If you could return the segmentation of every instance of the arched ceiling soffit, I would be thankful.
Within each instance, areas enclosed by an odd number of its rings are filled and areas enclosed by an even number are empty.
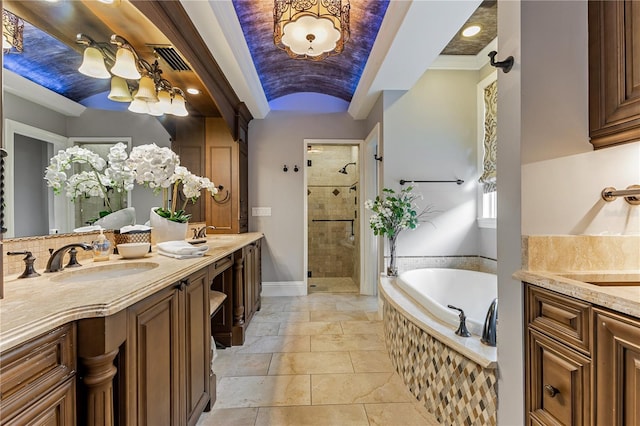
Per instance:
[[[350,0],[350,20],[351,36],[342,53],[320,61],[300,60],[290,58],[286,52],[276,47],[273,40],[273,0],[232,0],[264,91],[268,101],[287,95],[302,92],[314,92],[326,94],[350,102],[357,86],[375,40],[389,2],[388,0]]]

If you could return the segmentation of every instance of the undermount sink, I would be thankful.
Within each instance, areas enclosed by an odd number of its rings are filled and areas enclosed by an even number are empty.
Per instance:
[[[51,281],[63,283],[73,283],[93,281],[99,281],[120,278],[148,271],[158,267],[158,263],[150,262],[140,262],[130,263],[116,263],[112,264],[78,269],[73,271],[66,270],[59,275],[52,277]]]
[[[563,277],[583,282],[600,286],[640,286],[640,274],[634,272],[628,273],[621,272],[605,273],[590,273],[586,272],[584,273],[565,273],[557,274]]]

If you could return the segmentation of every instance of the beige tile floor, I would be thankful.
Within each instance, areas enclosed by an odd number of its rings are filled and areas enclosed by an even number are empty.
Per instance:
[[[247,331],[248,336],[244,345],[219,350],[213,366],[218,378],[217,399],[212,411],[201,416],[197,426],[226,425],[320,425],[324,426],[369,425],[438,425],[436,419],[424,409],[406,389],[398,375],[394,371],[384,345],[382,321],[377,321],[377,298],[352,294],[336,294],[316,293],[308,296],[262,298],[262,310],[257,313]]]
[[[349,277],[329,277],[325,278],[309,278],[308,281],[309,288],[308,289],[309,294],[316,293],[359,293],[359,284]]]

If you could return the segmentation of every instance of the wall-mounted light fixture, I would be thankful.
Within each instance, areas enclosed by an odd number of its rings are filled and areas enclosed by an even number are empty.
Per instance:
[[[167,114],[178,116],[187,116],[185,93],[179,88],[175,87],[167,80],[162,77],[162,72],[156,59],[152,64],[141,58],[131,44],[124,38],[116,34],[112,35],[109,43],[103,42],[97,42],[87,35],[81,33],[76,36],[76,42],[86,46],[82,63],[78,71],[85,75],[95,78],[111,78],[111,90],[107,98],[116,102],[130,102],[128,110],[137,113],[144,113],[156,116]]]
[[[2,48],[4,53],[9,53],[13,51],[20,53],[23,51],[23,44],[24,22],[23,20],[14,14],[4,9],[2,11]]]
[[[289,56],[294,59],[308,59],[317,61],[342,53],[345,43],[350,39],[350,29],[349,22],[350,5],[349,0],[308,0],[304,1],[294,0],[274,0],[274,42],[277,47],[286,51]]]

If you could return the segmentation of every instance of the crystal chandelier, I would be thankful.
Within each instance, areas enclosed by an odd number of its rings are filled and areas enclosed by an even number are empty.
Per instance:
[[[342,53],[345,43],[350,39],[349,17],[350,7],[349,0],[274,0],[274,42],[277,47],[286,51],[291,58],[298,59],[308,59],[317,61]]]

